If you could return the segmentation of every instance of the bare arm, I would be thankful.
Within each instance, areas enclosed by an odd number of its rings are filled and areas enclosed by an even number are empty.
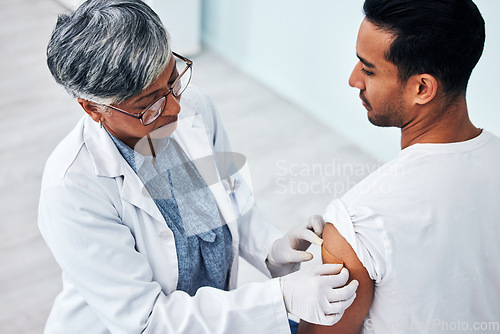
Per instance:
[[[298,333],[317,334],[348,333],[361,333],[362,325],[372,303],[373,297],[374,284],[365,268],[359,260],[353,249],[332,224],[326,223],[323,233],[322,259],[324,263],[343,263],[345,267],[349,270],[350,275],[349,282],[353,279],[358,280],[359,284],[354,302],[345,312],[341,320],[333,326],[325,326],[315,325],[302,321],[300,322]]]

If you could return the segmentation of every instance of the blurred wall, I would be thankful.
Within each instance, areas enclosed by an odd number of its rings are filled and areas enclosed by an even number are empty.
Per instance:
[[[171,37],[173,50],[185,56],[190,57],[200,52],[201,48],[201,0],[184,0],[180,1],[172,0],[150,0],[147,1],[158,14],[166,27]]]
[[[167,29],[171,37],[173,50],[185,56],[193,56],[201,51],[201,0],[184,0],[180,1],[172,0],[142,0],[146,3],[151,6],[160,17]],[[69,9],[74,10],[86,0],[55,0]]]
[[[311,1],[295,0],[204,0],[202,8],[202,39],[205,44],[227,60],[274,91],[291,101],[331,128],[339,132],[379,160],[386,161],[394,157],[399,151],[400,130],[393,128],[377,128],[369,123],[358,96],[359,91],[348,86],[347,82],[352,69],[356,62],[355,43],[359,25],[363,18],[362,8],[363,0],[315,0]],[[497,61],[500,57],[500,21],[495,17],[500,10],[500,0],[475,0],[486,21],[487,39],[484,54],[472,76],[468,91],[469,111],[476,126],[486,128],[500,136],[500,113],[496,104],[498,91],[497,79],[500,75],[500,68]]]

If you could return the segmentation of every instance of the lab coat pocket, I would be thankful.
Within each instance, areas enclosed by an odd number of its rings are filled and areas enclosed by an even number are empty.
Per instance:
[[[227,178],[223,181],[225,189],[229,196],[234,209],[236,213],[237,217],[239,217],[243,215],[251,209],[254,203],[254,199],[250,184],[248,184],[239,172]]]

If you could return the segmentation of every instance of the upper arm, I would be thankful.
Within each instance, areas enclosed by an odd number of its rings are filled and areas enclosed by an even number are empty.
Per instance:
[[[374,284],[365,268],[350,245],[331,223],[326,223],[323,233],[322,259],[324,263],[343,263],[350,273],[349,281],[355,279],[360,283],[356,293],[356,297],[353,303],[345,312],[341,320],[333,326],[323,326],[310,324],[302,321],[299,328],[299,333],[358,333],[361,331],[363,322],[370,308],[373,298]]]

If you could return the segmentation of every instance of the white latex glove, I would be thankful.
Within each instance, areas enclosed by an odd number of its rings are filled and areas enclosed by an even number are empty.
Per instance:
[[[338,264],[324,264],[296,272],[280,278],[281,287],[286,309],[290,313],[308,322],[321,325],[332,325],[340,320],[344,312],[353,302],[356,295],[355,292],[359,284],[356,280],[351,281],[348,285],[344,286],[348,280],[349,274],[347,269]]]
[[[268,263],[268,267],[272,273],[281,276],[299,268],[301,262],[312,260],[313,255],[306,251],[311,243],[321,246],[323,241],[320,237],[322,234],[325,223],[323,219],[320,215],[314,215],[309,217],[306,223],[297,226],[293,228],[284,236],[274,242],[269,252],[267,259]]]

